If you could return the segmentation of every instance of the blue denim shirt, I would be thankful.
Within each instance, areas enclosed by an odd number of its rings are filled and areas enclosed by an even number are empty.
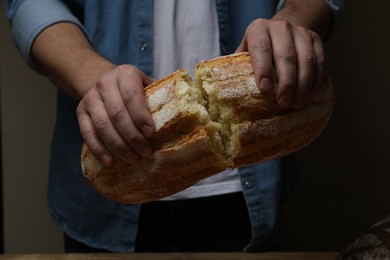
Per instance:
[[[77,102],[63,93],[58,91],[57,118],[53,137],[48,194],[48,205],[53,220],[70,236],[91,246],[119,252],[133,252],[140,205],[122,205],[103,197],[86,184],[81,171],[80,154],[83,141],[79,131],[76,113]],[[31,67],[35,68],[30,56],[31,46],[36,36],[46,27],[59,22],[70,22],[78,25],[84,32],[95,49],[103,56],[117,64],[129,63],[135,65],[148,74],[152,75],[153,48],[152,43],[152,0],[135,0],[131,1],[121,0],[66,0],[7,0],[7,12],[16,44],[22,56]],[[295,177],[294,172],[282,171],[285,158],[261,164],[240,168],[239,171],[252,225],[252,240],[244,251],[274,250],[278,240],[278,221],[280,206],[283,194],[293,185]],[[256,18],[270,18],[277,10],[275,0],[216,0],[220,35],[220,46],[222,55],[234,52],[241,40],[248,24]],[[326,0],[336,16],[343,7],[342,0]],[[279,9],[285,2],[281,0],[279,4]]]

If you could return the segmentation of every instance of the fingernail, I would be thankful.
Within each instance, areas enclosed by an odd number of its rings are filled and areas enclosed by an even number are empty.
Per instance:
[[[105,166],[109,166],[111,164],[112,160],[111,156],[105,154],[101,156],[101,160],[100,160],[103,165]]]
[[[149,125],[144,125],[142,129],[143,135],[148,138],[152,137],[152,136],[154,133],[154,128]]]
[[[292,99],[291,96],[288,96],[284,95],[280,97],[279,96],[278,103],[281,107],[287,108],[291,106]]]
[[[270,91],[271,91],[272,87],[270,78],[264,77],[260,80],[259,89],[260,87],[260,91],[262,91],[266,93]]]

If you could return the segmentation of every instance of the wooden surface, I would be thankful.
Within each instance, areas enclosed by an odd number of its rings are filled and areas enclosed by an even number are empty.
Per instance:
[[[40,254],[18,255],[0,255],[0,259],[15,260],[75,260],[108,260],[112,259],[117,260],[121,259],[138,260],[239,260],[243,259],[248,260],[263,260],[267,259],[272,260],[314,260],[335,260],[337,256],[338,252],[313,252],[307,253],[293,252],[289,253],[284,253],[144,253],[122,254],[55,254],[57,255],[50,254]]]

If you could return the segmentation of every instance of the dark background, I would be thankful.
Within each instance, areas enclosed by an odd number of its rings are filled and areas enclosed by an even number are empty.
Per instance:
[[[283,238],[285,250],[337,250],[359,233],[364,231],[371,225],[390,213],[390,160],[389,156],[390,136],[390,48],[390,1],[384,0],[360,1],[347,1],[347,8],[342,25],[327,45],[327,66],[336,90],[336,100],[334,113],[328,126],[322,136],[304,150],[298,153],[301,182],[287,203],[283,216]]]

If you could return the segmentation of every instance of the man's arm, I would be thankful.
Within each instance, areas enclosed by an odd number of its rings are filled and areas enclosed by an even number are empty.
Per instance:
[[[47,28],[39,34],[32,46],[32,58],[34,63],[41,72],[46,76],[58,87],[64,92],[80,101],[84,96],[94,85],[98,77],[104,73],[113,70],[116,66],[99,55],[94,51],[84,34],[79,27],[71,23],[57,23]]]
[[[77,112],[81,133],[90,150],[103,164],[110,164],[114,155],[122,158],[130,162],[134,162],[141,156],[149,156],[152,151],[150,143],[147,139],[154,133],[154,123],[146,104],[143,89],[147,85],[153,81],[136,67],[129,65],[123,65],[117,66],[102,57],[93,50],[84,34],[79,27],[71,23],[57,23],[43,30],[38,36],[32,46],[32,57],[35,64],[41,72],[54,82],[63,91],[80,101]]]
[[[271,20],[285,20],[291,23],[292,25],[304,27],[308,29],[317,33],[323,39],[327,36],[332,20],[332,14],[331,10],[324,0],[287,0],[284,5],[282,9],[277,13],[275,15]]]

